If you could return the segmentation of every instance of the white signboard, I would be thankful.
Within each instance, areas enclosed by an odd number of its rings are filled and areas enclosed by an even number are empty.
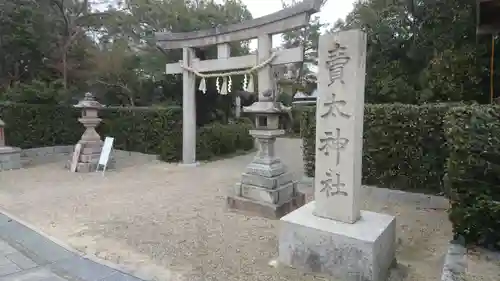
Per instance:
[[[103,173],[106,169],[106,167],[108,163],[111,152],[111,151],[113,147],[114,138],[110,137],[106,137],[102,149],[99,160],[98,165],[98,169],[99,167],[99,166],[103,166]]]

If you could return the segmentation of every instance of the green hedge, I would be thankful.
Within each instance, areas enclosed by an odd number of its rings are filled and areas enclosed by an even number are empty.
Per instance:
[[[6,136],[6,141],[8,145],[19,147],[24,149],[29,148],[60,145],[75,144],[80,138],[84,130],[83,127],[77,120],[81,114],[73,108],[62,106],[30,105],[22,104],[0,104],[0,117],[6,124],[5,132]]]
[[[114,108],[106,108],[100,111],[100,115],[103,120],[97,130],[101,136],[113,136],[115,140],[114,148],[118,149],[153,154],[159,154],[164,161],[173,162],[180,160],[182,151],[182,110],[178,107],[170,108],[138,109]],[[0,117],[6,122],[6,138],[9,145],[25,148],[75,144],[80,138],[84,130],[83,126],[77,121],[81,112],[73,107],[61,106],[34,105],[20,104],[0,104]],[[248,120],[235,124],[209,124],[198,129],[197,152],[199,160],[207,160],[217,157],[235,153],[241,150],[249,150],[253,148],[253,140],[247,131],[251,126]]]
[[[302,140],[302,153],[303,159],[304,169],[306,176],[310,177],[314,177],[315,169],[315,149],[316,151],[315,142],[316,118],[315,111],[316,113],[315,107],[306,107],[301,111],[300,126],[300,136]]]
[[[449,111],[445,119],[445,131],[449,153],[446,168],[447,174],[445,182],[446,191],[451,199],[450,217],[455,235],[462,235],[468,244],[477,244],[500,249],[500,118],[500,107],[494,106],[464,106],[454,108]]]
[[[224,125],[217,123],[206,125],[200,129],[198,133],[197,152],[197,158],[200,160],[206,160],[216,158],[219,156],[237,153],[241,151],[247,151],[253,149],[254,145],[254,141],[253,137],[249,135],[249,130],[253,127],[251,121],[248,119],[243,119],[236,123]]]
[[[444,105],[440,104],[418,106],[414,105],[390,104],[386,105],[365,105],[363,160],[363,184],[409,191],[422,191],[430,193],[440,193],[444,190],[451,202],[449,213],[456,239],[461,235],[468,244],[476,244],[500,249],[500,106],[478,105],[468,106],[453,104]],[[305,170],[308,176],[314,176],[315,144],[315,108],[309,108],[303,112],[301,127]]]
[[[442,127],[444,116],[449,106],[444,105],[427,105],[421,106],[393,104],[386,105],[366,105],[364,116],[363,172],[363,184],[374,185],[393,189],[437,193],[442,192],[442,180],[444,173],[444,161],[447,155]],[[315,149],[315,106],[303,110],[301,121],[301,137],[303,141],[303,155],[306,175],[312,177],[314,173]]]

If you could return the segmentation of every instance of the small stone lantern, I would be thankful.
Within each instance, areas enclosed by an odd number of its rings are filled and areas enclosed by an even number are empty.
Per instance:
[[[292,174],[286,171],[286,167],[275,153],[275,147],[276,137],[282,135],[286,132],[279,128],[279,123],[280,115],[290,111],[290,108],[283,105],[275,100],[276,96],[274,90],[269,90],[262,94],[261,99],[250,106],[242,108],[244,112],[249,113],[255,116],[255,129],[250,130],[250,134],[255,138],[258,145],[258,151],[254,159],[247,167],[242,176],[241,182],[237,183],[235,187],[231,189],[227,199],[227,203],[230,210],[235,210],[247,212],[251,214],[273,219],[279,218],[301,206],[305,203],[305,198],[304,194],[297,192],[297,182],[293,180]]]
[[[93,95],[90,93],[86,93],[83,100],[78,103],[74,107],[82,109],[82,116],[77,120],[85,126],[85,131],[78,143],[81,147],[76,166],[76,172],[90,172],[96,170],[100,155],[103,143],[100,136],[95,129],[100,123],[102,119],[98,117],[98,110],[104,107],[104,106],[94,99]],[[69,166],[71,167],[71,162]]]
[[[22,167],[21,162],[21,148],[6,146],[5,133],[4,129],[5,125],[4,121],[0,119],[0,171],[5,170],[18,169]]]

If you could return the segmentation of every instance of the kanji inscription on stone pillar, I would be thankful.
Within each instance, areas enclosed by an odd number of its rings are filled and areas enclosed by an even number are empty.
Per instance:
[[[366,40],[365,34],[358,30],[344,32],[321,36],[319,44],[319,77],[318,82],[319,96],[317,102],[315,188],[315,198],[316,202],[314,215],[349,223],[354,223],[360,218],[360,204],[363,134],[364,90],[365,80]]]

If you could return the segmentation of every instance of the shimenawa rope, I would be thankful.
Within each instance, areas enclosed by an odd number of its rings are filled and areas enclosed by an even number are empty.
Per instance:
[[[214,73],[204,74],[191,67],[180,64],[181,68],[182,68],[193,73],[198,77],[202,78],[199,86],[199,90],[206,94],[206,83],[205,79],[210,78],[217,78],[217,88],[218,92],[222,95],[227,95],[231,90],[232,81],[231,76],[240,75],[245,75],[244,83],[243,88],[246,91],[253,92],[254,85],[253,80],[253,72],[262,68],[270,63],[274,60],[277,55],[275,52],[269,58],[262,62],[256,65],[249,69],[245,70],[234,71],[222,73]],[[223,81],[222,88],[219,84],[219,80],[221,77]],[[248,80],[247,75],[251,76]]]

